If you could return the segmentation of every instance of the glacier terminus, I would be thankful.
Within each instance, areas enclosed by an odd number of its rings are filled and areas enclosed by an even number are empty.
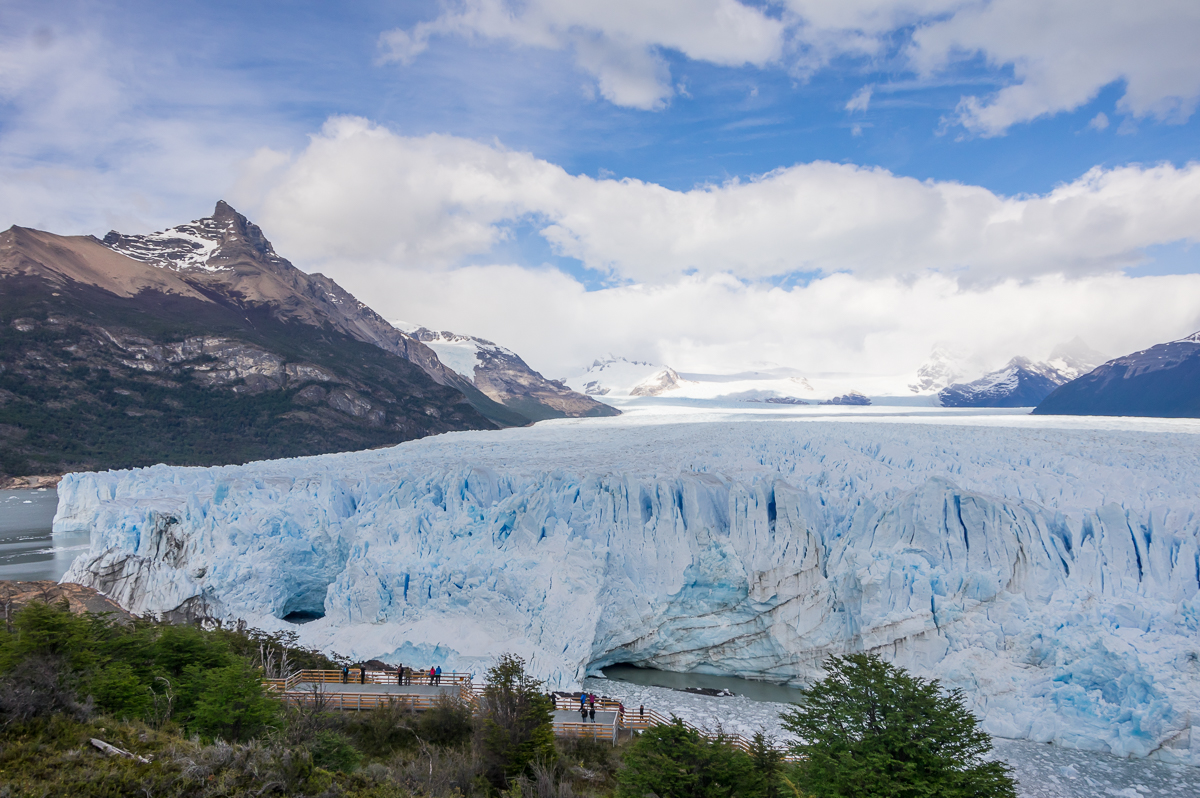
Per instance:
[[[964,693],[991,735],[1200,766],[1200,425],[1016,416],[912,418],[842,415],[788,413],[702,418],[627,414],[620,418],[552,421],[517,430],[447,433],[380,450],[207,468],[166,467],[68,475],[60,485],[55,534],[90,532],[90,547],[64,579],[96,587],[135,613],[245,620],[264,629],[294,628],[306,643],[353,657],[481,672],[497,653],[515,651],[553,686],[570,687],[614,662],[803,684],[816,677],[828,655],[867,650]],[[321,617],[299,627],[283,621],[295,612]]]

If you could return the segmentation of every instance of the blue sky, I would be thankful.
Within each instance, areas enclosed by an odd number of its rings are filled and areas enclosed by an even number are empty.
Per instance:
[[[202,215],[223,196],[262,224],[281,252],[303,268],[326,270],[388,315],[498,338],[557,375],[605,348],[694,370],[738,367],[731,335],[762,360],[821,370],[850,361],[865,373],[910,370],[939,342],[958,341],[972,367],[989,368],[1015,354],[1044,355],[1055,342],[1081,334],[1113,354],[1200,326],[1198,128],[1200,14],[1193,4],[1010,0],[857,0],[848,3],[667,0],[659,3],[463,0],[452,3],[9,2],[0,12],[0,204],[9,222],[76,234],[155,229]],[[724,308],[723,333],[677,309],[684,296],[697,307]],[[862,306],[829,308],[827,296],[849,279]],[[546,322],[565,329],[553,342],[522,319],[549,306]],[[919,322],[906,317],[921,302],[930,303]],[[1010,304],[982,321],[978,306],[995,307]]]

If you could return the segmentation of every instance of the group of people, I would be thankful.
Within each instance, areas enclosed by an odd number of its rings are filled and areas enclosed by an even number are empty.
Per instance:
[[[415,677],[416,684],[441,685],[442,670],[440,666],[432,666],[427,670],[419,669],[415,671],[400,664],[396,669],[396,685],[413,685]],[[343,665],[341,679],[343,684],[349,683],[351,677],[349,665]],[[357,670],[359,684],[366,684],[366,666],[361,666]]]
[[[442,670],[440,666],[432,666],[428,669],[418,669],[414,672],[413,668],[407,668],[401,664],[397,665],[397,685],[412,685],[415,676],[416,684],[441,685]]]

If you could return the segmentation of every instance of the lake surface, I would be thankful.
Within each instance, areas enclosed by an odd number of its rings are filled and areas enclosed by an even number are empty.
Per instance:
[[[89,536],[85,533],[54,536],[51,530],[53,518],[57,507],[57,492],[52,488],[40,489],[14,490],[0,491],[0,580],[59,580],[66,571],[75,557],[88,548]]]
[[[797,689],[771,683],[728,676],[670,672],[625,665],[615,665],[601,669],[606,678],[644,686],[662,687],[678,690],[689,688],[707,688],[728,690],[735,695],[758,701],[778,703],[799,703],[803,698]]]

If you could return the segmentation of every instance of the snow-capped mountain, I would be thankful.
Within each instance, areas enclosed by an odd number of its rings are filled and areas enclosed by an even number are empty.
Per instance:
[[[643,384],[675,387],[679,379],[672,369],[645,361],[631,360],[611,354],[604,358],[595,360],[578,375],[569,378],[564,382],[576,391],[592,396],[621,397],[658,394],[646,393]]]
[[[1003,367],[969,383],[956,383],[938,391],[939,402],[946,407],[1035,407],[1057,388],[1090,371],[1104,359],[1103,355],[1091,349],[1081,339],[1077,338],[1054,348],[1048,361],[1034,362],[1025,357],[1014,357]]]
[[[649,397],[665,397],[687,399],[762,402],[794,399],[811,400],[840,395],[834,388],[819,394],[797,370],[763,363],[759,369],[732,373],[683,372],[667,366],[610,355],[596,361],[565,382],[577,391],[611,399]],[[838,387],[844,393],[848,387],[839,383]]]
[[[1068,342],[1057,345],[1051,352],[1045,363],[1055,369],[1068,381],[1073,380],[1090,372],[1098,366],[1109,360],[1108,356],[1088,346],[1079,336]]]
[[[133,612],[244,619],[261,629],[294,628],[305,642],[355,658],[427,663],[478,673],[501,651],[523,655],[536,675],[562,688],[610,664],[728,673],[775,681],[807,682],[830,654],[869,651],[965,692],[989,733],[1133,756],[1169,755],[1200,765],[1200,676],[1195,656],[1200,625],[1200,469],[1200,435],[1138,431],[1134,424],[1065,429],[1025,422],[1018,426],[808,421],[689,422],[673,416],[670,424],[621,419],[431,437],[382,450],[209,469],[150,468],[137,471],[69,474],[60,485],[55,533],[90,530],[90,547],[65,578],[96,588]],[[296,611],[325,616],[303,626],[289,628],[281,620]]]
[[[929,358],[917,371],[915,381],[908,386],[910,391],[916,394],[933,394],[951,385],[964,374],[963,355],[943,345],[934,345]]]
[[[1200,418],[1200,331],[1179,340],[1162,344],[1109,361],[1054,390],[1033,412],[1039,414],[1135,416],[1179,417]]]
[[[184,226],[186,231],[142,237],[108,236],[115,249],[90,236],[62,236],[15,226],[0,234],[0,320],[7,332],[0,340],[0,428],[22,430],[21,436],[0,435],[0,471],[12,476],[166,463],[204,465],[377,447],[439,432],[496,426],[478,407],[511,417],[510,424],[529,423],[441,366],[432,350],[390,328],[330,280],[301,273],[276,254],[258,229],[222,202],[213,217]]]
[[[486,396],[536,421],[547,418],[602,416],[619,415],[619,410],[573,391],[561,382],[548,380],[528,366],[522,358],[513,351],[485,339],[443,331],[435,331],[402,321],[396,321],[392,324],[433,350],[445,365],[467,379]]]
[[[943,407],[1034,407],[1057,387],[1069,380],[1062,373],[1046,363],[1035,363],[1027,358],[1018,356],[1011,359],[1004,367],[969,383],[957,383],[938,391],[938,398]]]
[[[465,383],[452,371],[444,367],[432,351],[400,331],[328,277],[318,273],[306,274],[277,254],[261,229],[226,203],[219,200],[212,216],[147,235],[128,235],[111,230],[102,241],[110,249],[138,261],[178,274],[194,285],[218,293],[245,306],[265,308],[278,318],[318,325],[329,324],[344,333],[398,355],[420,366],[436,382],[462,389]]]

